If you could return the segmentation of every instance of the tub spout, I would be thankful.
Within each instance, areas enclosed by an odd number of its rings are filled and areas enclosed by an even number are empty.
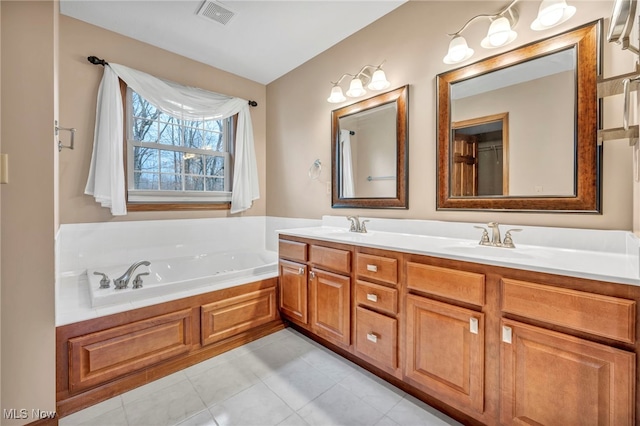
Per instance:
[[[140,261],[131,265],[125,273],[121,277],[114,279],[114,285],[116,289],[123,289],[127,287],[131,277],[136,269],[137,268],[142,265],[147,266],[151,265],[149,261]]]

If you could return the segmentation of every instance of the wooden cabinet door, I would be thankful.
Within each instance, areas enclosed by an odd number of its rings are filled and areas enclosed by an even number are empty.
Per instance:
[[[311,301],[311,327],[316,334],[339,345],[350,346],[350,277],[312,268],[310,275]]]
[[[621,426],[634,424],[635,389],[636,376],[635,365],[635,354],[560,333],[507,320],[502,320],[501,368],[501,425],[565,425],[595,426],[612,425]]]
[[[308,319],[307,300],[308,300],[307,277],[307,266],[293,262],[280,260],[279,265],[279,293],[278,304],[281,314],[292,320],[302,324],[308,324]]]
[[[475,412],[482,413],[484,409],[484,314],[470,310],[408,294],[406,308],[406,356],[404,376],[410,384],[466,412]]]

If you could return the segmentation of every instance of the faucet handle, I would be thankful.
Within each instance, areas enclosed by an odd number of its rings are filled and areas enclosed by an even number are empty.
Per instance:
[[[133,289],[142,288],[143,281],[141,277],[142,276],[149,275],[149,272],[144,272],[136,275],[135,279],[133,281]]]
[[[99,272],[97,272],[97,271],[92,274],[97,275],[101,275],[102,277],[99,288],[103,289],[111,287],[110,286],[110,281],[111,281],[107,275],[107,274]]]
[[[474,226],[474,228],[480,229],[484,230],[483,231],[480,242],[478,243],[481,245],[489,245],[490,243],[488,231],[485,227],[481,226]]]
[[[362,233],[367,233],[367,230],[365,224],[366,222],[370,222],[370,220],[366,219],[361,222],[360,231]]]
[[[503,247],[508,248],[515,248],[515,246],[513,242],[511,233],[514,232],[519,232],[523,230],[515,227],[514,229],[510,229],[506,231],[502,245]]]

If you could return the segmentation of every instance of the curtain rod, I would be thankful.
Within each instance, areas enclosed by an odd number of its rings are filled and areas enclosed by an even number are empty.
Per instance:
[[[102,66],[108,65],[108,62],[95,56],[90,56],[86,58],[89,62],[95,65],[104,65]],[[257,107],[258,105],[257,101],[251,100],[249,100],[248,103],[251,107]]]

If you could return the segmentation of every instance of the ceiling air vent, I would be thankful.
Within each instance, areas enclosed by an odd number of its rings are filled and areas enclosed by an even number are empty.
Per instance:
[[[200,8],[197,13],[197,15],[204,17],[217,22],[221,24],[226,25],[233,17],[236,14],[221,4],[222,3],[206,0]]]

